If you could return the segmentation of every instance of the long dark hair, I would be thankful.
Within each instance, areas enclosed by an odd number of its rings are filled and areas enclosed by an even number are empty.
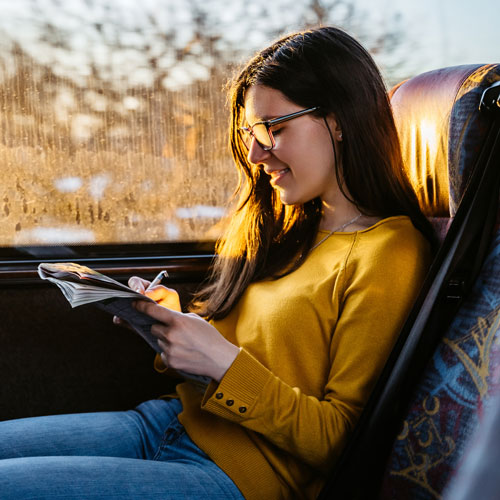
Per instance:
[[[259,166],[249,163],[246,149],[239,136],[238,129],[243,122],[245,93],[252,85],[262,85],[278,90],[291,101],[304,108],[319,106],[318,114],[322,116],[333,113],[342,131],[341,160],[336,162],[336,174],[342,192],[365,214],[384,218],[397,215],[408,215],[416,226],[432,243],[433,239],[432,227],[420,210],[416,196],[404,171],[399,142],[387,93],[381,76],[371,56],[356,40],[338,28],[324,27],[285,36],[255,55],[233,81],[230,92],[232,112],[230,131],[230,145],[239,174],[239,205],[224,236],[217,242],[217,254],[209,283],[195,298],[192,309],[210,319],[220,319],[228,314],[251,282],[267,278],[277,278],[299,267],[314,243],[322,214],[320,199],[314,199],[302,205],[285,206],[270,184],[268,175]]]

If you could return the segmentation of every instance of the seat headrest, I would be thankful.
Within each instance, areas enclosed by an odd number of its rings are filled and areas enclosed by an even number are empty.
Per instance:
[[[465,65],[440,69],[425,73],[405,81],[395,87],[390,94],[396,124],[401,144],[404,163],[411,181],[417,193],[423,211],[427,216],[442,217],[453,217],[463,194],[468,178],[478,156],[487,132],[490,121],[489,117],[479,111],[479,103],[484,90],[500,79],[500,64],[490,64],[488,65]]]

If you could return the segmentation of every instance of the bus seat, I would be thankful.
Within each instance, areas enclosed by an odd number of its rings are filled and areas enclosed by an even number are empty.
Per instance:
[[[381,498],[416,499],[439,498],[459,464],[469,442],[468,437],[478,424],[480,416],[499,389],[500,377],[500,212],[497,208],[494,214],[484,214],[493,219],[493,235],[478,275],[442,336],[416,385],[392,448],[383,481]],[[417,77],[396,89],[392,97],[395,115],[410,176],[419,188],[419,196],[424,210],[429,216],[454,218],[470,179],[471,168],[476,165],[492,122],[492,114],[479,112],[479,104],[485,89],[500,81],[500,64],[448,68]],[[498,207],[498,185],[491,192],[492,199],[491,207]],[[500,158],[498,143],[493,164],[500,171]],[[488,232],[488,223],[483,229]]]
[[[434,225],[441,244],[419,296],[348,445],[319,498],[371,499],[376,498],[418,499],[438,498],[455,470],[462,454],[470,430],[477,424],[478,414],[497,388],[495,380],[500,369],[500,328],[500,241],[498,203],[498,187],[500,180],[500,108],[486,99],[499,94],[500,64],[458,66],[431,71],[401,83],[391,91],[391,100],[402,148],[405,167],[418,195],[422,209]]]

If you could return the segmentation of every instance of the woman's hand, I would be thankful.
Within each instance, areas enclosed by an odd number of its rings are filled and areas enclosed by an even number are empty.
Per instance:
[[[239,348],[228,341],[210,324],[198,315],[192,313],[186,314],[168,309],[159,305],[144,301],[138,301],[133,304],[137,310],[150,316],[159,322],[152,326],[151,333],[158,338],[158,343],[162,349],[161,358],[165,366],[184,371],[189,373],[208,376],[218,382],[220,381],[239,353]]]
[[[128,283],[129,287],[136,291],[149,297],[160,305],[176,311],[181,311],[181,306],[178,294],[176,290],[161,285],[157,285],[148,290],[151,282],[135,276],[129,279]]]
[[[155,286],[150,289],[148,289],[150,282],[137,276],[133,276],[128,281],[128,286],[132,289],[141,294],[146,295],[159,304],[170,309],[177,311],[181,311],[181,306],[178,294],[176,290],[160,285]],[[122,326],[130,328],[127,322],[116,316],[113,316],[113,323]]]

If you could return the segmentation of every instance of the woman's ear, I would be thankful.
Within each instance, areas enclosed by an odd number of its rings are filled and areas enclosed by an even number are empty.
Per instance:
[[[341,128],[334,114],[330,113],[326,117],[328,125],[335,141],[340,142],[343,140],[343,137]]]

